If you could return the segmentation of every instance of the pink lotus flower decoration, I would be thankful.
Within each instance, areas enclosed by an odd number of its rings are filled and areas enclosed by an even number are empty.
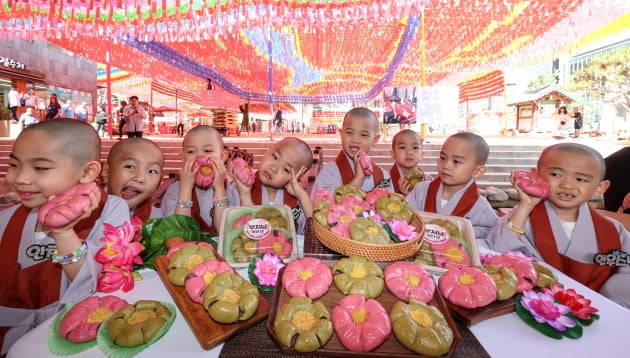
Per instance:
[[[140,219],[133,217],[130,222],[125,222],[119,231],[116,227],[106,223],[104,225],[104,237],[100,239],[104,244],[95,256],[95,260],[102,264],[112,264],[117,267],[127,270],[131,270],[134,264],[142,264],[142,260],[139,255],[144,250],[144,246],[137,241],[140,236],[139,228],[141,227],[142,223]]]
[[[120,288],[125,292],[131,290],[134,286],[134,279],[131,272],[133,268],[134,264],[142,264],[143,262],[139,255],[144,250],[144,246],[138,241],[140,237],[140,228],[142,224],[140,219],[133,217],[129,222],[125,222],[120,229],[106,223],[104,225],[104,236],[100,239],[104,244],[95,255],[95,260],[103,265],[102,271],[97,283],[97,290],[104,292],[113,292]]]
[[[97,290],[102,292],[111,293],[121,288],[123,292],[127,292],[134,288],[135,282],[131,271],[122,269],[111,264],[103,265],[102,273],[97,282]]]
[[[565,290],[561,287],[555,284],[553,284],[550,291],[548,288],[542,288],[545,293],[552,294],[554,299],[570,308],[572,314],[581,319],[587,320],[591,318],[591,314],[598,312],[598,309],[591,306],[591,300],[586,299],[585,297],[579,294],[573,289],[569,289]]]
[[[577,324],[565,315],[572,310],[568,306],[561,304],[555,303],[554,298],[550,293],[540,292],[536,292],[532,290],[523,291],[523,295],[520,302],[523,307],[524,308],[529,311],[533,318],[539,323],[546,323],[558,331],[565,331],[567,327],[572,328]]]
[[[285,266],[277,255],[265,253],[262,258],[258,257],[255,260],[255,268],[252,272],[258,279],[260,285],[265,286],[276,286],[277,281],[279,272],[281,268]]]
[[[401,242],[410,240],[415,239],[419,234],[415,231],[416,227],[408,224],[405,220],[392,220],[387,222],[393,234],[396,235]]]

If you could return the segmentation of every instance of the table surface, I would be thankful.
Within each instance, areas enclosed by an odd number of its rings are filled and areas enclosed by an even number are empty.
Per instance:
[[[522,357],[531,358],[534,351],[564,357],[626,356],[628,350],[623,344],[628,337],[626,328],[630,320],[630,310],[624,308],[562,274],[557,272],[560,281],[568,288],[574,288],[579,293],[592,300],[592,305],[599,309],[600,319],[584,329],[583,336],[577,340],[568,339],[556,340],[548,338],[527,325],[514,312],[479,323],[470,329],[491,357]],[[138,354],[137,357],[201,357],[205,358],[218,357],[224,344],[207,351],[202,349],[178,308],[176,318],[170,330],[154,344]],[[9,352],[8,358],[37,357],[55,356],[47,349],[47,332],[52,318],[31,331],[16,343]],[[142,270],[143,280],[136,282],[136,286],[132,291],[125,293],[119,291],[114,294],[132,303],[140,299],[149,299],[174,302],[156,272],[151,270]],[[72,357],[106,357],[97,346]],[[241,268],[238,272],[246,277],[246,270]]]

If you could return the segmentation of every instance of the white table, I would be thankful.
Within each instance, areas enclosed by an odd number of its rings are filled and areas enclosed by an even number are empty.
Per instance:
[[[574,288],[579,293],[592,300],[593,306],[599,309],[600,319],[584,329],[583,336],[577,340],[568,339],[556,340],[546,337],[527,325],[514,313],[493,318],[473,326],[471,330],[483,346],[492,357],[521,357],[532,358],[542,354],[550,356],[565,357],[617,357],[628,356],[627,340],[630,336],[627,330],[630,319],[630,310],[624,308],[562,274],[558,274],[560,281],[568,288]],[[208,351],[202,349],[178,308],[176,318],[170,330],[154,344],[136,356],[139,357],[164,358],[183,357],[201,357],[205,358],[218,357],[223,345],[218,346]],[[47,348],[47,332],[51,319],[38,326],[17,342],[9,352],[8,358],[39,357],[53,356]],[[143,270],[144,280],[137,282],[137,287],[128,293],[114,292],[118,296],[132,303],[140,299],[151,299],[174,302],[156,272],[149,270]],[[72,357],[105,357],[97,346]],[[243,274],[244,268],[238,271]]]

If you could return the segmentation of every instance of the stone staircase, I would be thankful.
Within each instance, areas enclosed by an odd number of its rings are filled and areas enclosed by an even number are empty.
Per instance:
[[[490,155],[486,165],[486,174],[476,182],[482,188],[492,185],[501,188],[510,187],[509,176],[511,171],[517,169],[527,169],[535,167],[540,152],[544,149],[544,145],[528,145],[524,143],[513,144],[490,144]],[[181,140],[151,138],[162,148],[165,157],[164,178],[172,177],[178,173],[181,167]],[[229,148],[237,147],[252,154],[255,168],[259,164],[264,154],[272,144],[267,138],[247,138],[252,141],[244,141],[245,138],[229,138],[224,138],[225,145]],[[318,140],[320,138],[302,138],[308,142],[312,149],[321,148],[321,156],[323,164],[333,161],[339,152],[340,148],[340,141]],[[421,163],[422,169],[427,173],[435,176],[437,172],[437,162],[442,141],[432,141],[424,145],[424,157]],[[390,155],[391,143],[379,143],[373,147],[370,155],[374,161],[386,170],[391,169],[392,161]],[[13,139],[3,138],[0,141],[0,178],[4,178],[7,172]],[[106,160],[110,148],[117,141],[113,140],[102,140],[102,160]],[[314,175],[316,171],[311,171],[310,175]]]

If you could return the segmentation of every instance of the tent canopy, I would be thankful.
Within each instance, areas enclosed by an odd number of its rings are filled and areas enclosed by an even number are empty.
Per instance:
[[[489,0],[471,1],[449,0],[298,0],[217,1],[195,0],[122,0],[64,1],[33,0],[8,2],[8,11],[0,11],[0,34],[11,38],[44,39],[92,60],[105,64],[108,51],[111,64],[127,73],[115,78],[118,88],[132,87],[146,99],[154,83],[168,84],[171,90],[194,96],[207,88],[207,80],[244,100],[267,102],[307,103],[360,102],[379,96],[384,86],[395,87],[453,85],[482,73],[548,61],[630,27],[630,1],[624,0]]]

